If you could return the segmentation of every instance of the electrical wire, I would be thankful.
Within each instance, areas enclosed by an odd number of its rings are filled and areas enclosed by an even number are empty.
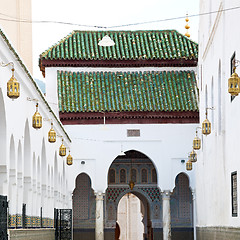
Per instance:
[[[83,27],[98,28],[107,29],[124,27],[140,25],[169,21],[181,19],[186,18],[186,16],[182,16],[170,18],[156,20],[141,22],[135,23],[131,23],[119,25],[111,26],[104,26],[92,25],[73,23],[69,22],[41,20],[33,20],[21,19],[17,19],[11,16],[1,13],[0,14],[0,15],[11,18],[13,19],[0,18],[0,20],[6,21],[17,22],[27,23],[46,24],[60,24],[76,26]],[[225,12],[235,10],[240,9],[240,6],[236,6],[238,7],[233,7],[219,10],[203,13],[188,15],[189,18],[202,16],[209,15],[221,12]]]

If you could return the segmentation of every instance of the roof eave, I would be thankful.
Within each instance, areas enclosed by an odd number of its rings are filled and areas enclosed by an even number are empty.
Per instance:
[[[168,123],[177,124],[183,123],[188,124],[199,124],[199,111],[195,111],[141,111],[109,112],[105,112],[103,115],[103,112],[60,112],[60,116],[61,122],[65,125],[75,125],[104,124],[104,116],[105,118],[105,123],[108,124],[170,124]]]
[[[124,60],[81,60],[77,59],[73,60],[55,60],[43,59],[39,59],[39,65],[44,77],[45,77],[45,67],[108,67],[112,68],[117,67],[196,67],[197,65],[198,59],[196,58],[189,59],[187,58],[181,58],[177,59],[154,59],[148,60],[150,59]]]

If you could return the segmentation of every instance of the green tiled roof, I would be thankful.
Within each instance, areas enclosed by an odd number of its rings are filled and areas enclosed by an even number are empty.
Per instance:
[[[41,59],[56,60],[141,60],[139,59],[154,60],[158,59],[161,60],[171,60],[184,58],[185,59],[197,59],[198,55],[198,45],[194,42],[175,30],[164,30],[160,31],[154,30],[151,31],[147,30],[142,31],[74,31],[66,37],[40,55],[40,63]],[[98,43],[107,33],[115,43],[115,45],[110,47],[103,47],[98,45]]]
[[[60,112],[97,112],[102,111],[106,112],[141,111],[198,111],[197,100],[198,97],[196,80],[194,71],[144,72],[74,72],[58,71],[58,90],[59,106]]]

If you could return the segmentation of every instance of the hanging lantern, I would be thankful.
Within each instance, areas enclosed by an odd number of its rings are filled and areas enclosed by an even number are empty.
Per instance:
[[[193,149],[195,150],[199,150],[201,147],[201,140],[197,135],[197,130],[196,132],[196,136],[193,141]]]
[[[131,180],[130,179],[129,186],[132,191],[135,185],[135,183]]]
[[[186,165],[186,169],[187,171],[191,171],[192,169],[192,162],[191,161],[187,161]]]
[[[53,123],[51,123],[51,128],[49,132],[48,133],[48,140],[51,144],[52,143],[56,142],[56,133],[53,128]]]
[[[201,139],[200,138],[196,136],[193,141],[193,149],[195,150],[199,150],[201,147]]]
[[[207,118],[207,109],[206,112],[206,119],[203,121],[202,126],[202,133],[205,135],[209,135],[211,132],[211,124]]]
[[[232,96],[237,96],[239,94],[240,90],[240,79],[238,75],[235,71],[236,67],[234,67],[233,70],[234,71],[230,78],[228,80],[228,91],[231,95]]]
[[[197,162],[197,154],[193,149],[189,156],[189,161],[193,163],[196,162]]]
[[[73,159],[71,155],[70,154],[70,149],[69,151],[69,155],[67,157],[67,165],[72,165],[73,161]]]
[[[36,105],[36,111],[32,118],[32,124],[33,128],[38,129],[40,129],[42,126],[42,117],[38,111],[38,102]]]
[[[59,149],[59,155],[63,157],[64,156],[66,156],[66,148],[63,143],[63,139],[62,138],[62,143]]]
[[[12,76],[8,82],[7,83],[7,96],[10,98],[15,99],[19,97],[20,95],[20,85],[19,83],[14,76],[14,68],[12,68]]]

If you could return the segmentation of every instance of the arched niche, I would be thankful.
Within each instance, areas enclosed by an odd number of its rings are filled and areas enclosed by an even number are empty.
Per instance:
[[[41,182],[41,170],[40,157],[38,157],[37,162],[37,182],[40,186]]]
[[[53,188],[54,184],[54,173],[52,165],[51,167],[51,188]]]
[[[57,156],[57,152],[55,152],[54,161],[54,191],[57,191],[58,189],[58,165]]]
[[[33,153],[32,162],[32,179],[36,180],[37,176],[36,160],[35,152]]]
[[[65,170],[66,172],[65,168],[65,164],[63,161],[63,169],[62,182],[62,191],[64,195],[65,193],[66,187],[65,183],[66,177],[66,175]]]
[[[6,123],[5,104],[4,101],[1,87],[0,90],[0,153],[1,151],[0,165],[5,165],[6,163],[6,128],[7,130]]]
[[[73,234],[74,234],[73,238],[76,239],[88,239],[86,238],[88,235],[89,239],[94,239],[95,233],[95,212],[96,210],[95,195],[91,185],[91,180],[89,176],[85,173],[82,173],[77,176],[75,183],[75,188],[73,192]]]
[[[18,156],[17,163],[17,171],[18,173],[22,173],[23,164],[22,159],[22,145],[20,140],[19,139],[18,146],[18,154],[17,158]]]
[[[43,137],[42,143],[41,158],[41,183],[42,185],[46,185],[47,183],[47,166],[46,151],[45,140]]]
[[[176,176],[175,183],[175,187],[171,196],[170,208],[171,210],[171,220],[172,234],[173,238],[189,239],[193,239],[193,215],[192,194],[191,189],[189,185],[189,179],[188,175],[182,172]]]
[[[125,156],[121,155],[115,158],[109,168],[108,175],[108,187],[105,192],[106,216],[106,222],[105,227],[111,232],[114,226],[115,229],[117,218],[117,207],[120,200],[125,194],[131,193],[135,195],[143,202],[147,205],[148,213],[148,222],[151,223],[151,228],[156,229],[162,229],[162,202],[161,191],[157,184],[157,172],[155,167],[151,159],[144,154],[138,151],[134,150],[130,150],[125,152]],[[121,174],[123,174],[126,173],[126,181],[121,180]],[[131,190],[130,185],[130,180],[133,181],[134,179],[134,186]],[[142,178],[142,169],[144,173],[144,178]],[[152,173],[155,175],[152,178]],[[124,169],[124,171],[120,170]]]
[[[31,147],[30,134],[28,118],[25,123],[24,138],[24,177],[31,177]]]
[[[10,160],[9,167],[10,170],[14,170],[15,172],[16,168],[16,164],[15,153],[15,146],[14,139],[13,135],[11,135],[10,142],[10,151],[9,156]]]
[[[50,188],[51,182],[51,173],[49,164],[48,163],[47,170],[47,175],[48,173],[47,182],[47,186],[49,186]]]

